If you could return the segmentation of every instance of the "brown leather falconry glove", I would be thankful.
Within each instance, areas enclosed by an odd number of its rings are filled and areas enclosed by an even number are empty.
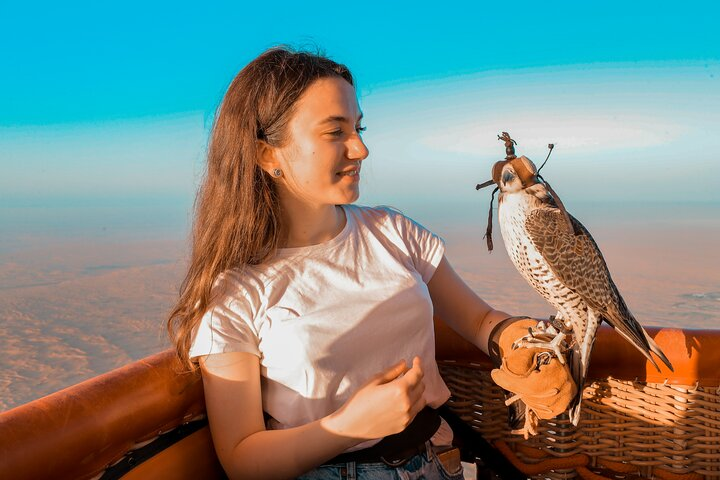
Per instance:
[[[537,333],[538,321],[529,319],[521,320],[513,319],[512,323],[498,329],[500,335],[490,342],[496,343],[494,350],[501,360],[501,366],[491,371],[492,380],[502,388],[514,394],[506,402],[507,406],[521,399],[526,406],[524,428],[512,432],[523,434],[525,438],[537,434],[538,419],[550,419],[565,411],[575,395],[577,390],[566,361],[561,362],[549,348],[539,348],[533,345],[519,346],[515,343],[528,335],[530,329]]]

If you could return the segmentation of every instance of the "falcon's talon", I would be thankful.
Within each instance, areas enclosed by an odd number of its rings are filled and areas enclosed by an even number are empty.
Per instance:
[[[555,331],[554,337],[550,332],[543,332],[540,334],[532,332],[527,336],[521,338],[513,344],[513,349],[524,347],[525,348],[539,348],[549,350],[548,354],[554,354],[563,366],[565,364],[564,351],[568,347],[564,345],[566,338],[566,333]]]
[[[553,356],[551,352],[542,352],[537,355],[535,369],[539,369],[541,365],[548,365]]]
[[[536,327],[537,330],[544,333],[554,336],[558,334],[561,331],[557,329],[550,323],[548,323],[541,321],[539,321],[537,326]]]

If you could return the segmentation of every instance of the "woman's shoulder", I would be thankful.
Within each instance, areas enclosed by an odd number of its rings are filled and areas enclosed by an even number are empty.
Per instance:
[[[398,209],[394,207],[386,205],[374,206],[375,207],[351,204],[344,206],[346,210],[366,223],[368,222],[377,223],[394,223],[401,219],[406,219],[407,217]]]
[[[405,243],[408,239],[429,234],[428,230],[398,209],[394,207],[385,205],[372,207],[354,205],[350,205],[350,212],[355,218],[357,223],[362,226],[367,230],[385,238],[391,239],[395,243]]]
[[[236,299],[240,297],[249,298],[254,297],[253,292],[264,290],[265,277],[260,270],[251,265],[247,265],[242,267],[235,267],[227,269],[217,275],[213,284],[213,289],[217,298]]]
[[[383,205],[372,207],[357,205],[346,205],[345,208],[349,207],[356,217],[360,219],[361,223],[368,223],[390,228],[404,234],[407,231],[426,230],[426,228],[396,207],[388,205]]]

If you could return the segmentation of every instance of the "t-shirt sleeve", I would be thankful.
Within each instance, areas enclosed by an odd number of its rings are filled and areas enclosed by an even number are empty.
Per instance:
[[[220,288],[223,292],[211,305],[203,316],[195,332],[189,353],[190,358],[211,354],[234,352],[246,352],[261,356],[258,337],[252,322],[254,317],[249,300],[240,290],[231,286],[221,277],[216,284],[215,288]]]
[[[443,239],[426,228],[403,214],[395,211],[390,211],[391,216],[402,239],[405,245],[416,270],[421,276],[425,283],[430,281],[445,252],[445,243]]]

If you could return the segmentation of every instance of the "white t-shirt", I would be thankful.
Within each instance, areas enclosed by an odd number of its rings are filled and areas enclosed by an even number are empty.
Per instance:
[[[436,408],[446,401],[450,394],[439,373],[435,359],[433,308],[426,284],[432,276],[444,253],[444,243],[440,238],[402,214],[389,209],[345,205],[346,225],[336,237],[324,243],[307,247],[280,249],[276,257],[264,264],[224,272],[215,284],[221,293],[199,323],[190,351],[190,357],[227,352],[249,352],[260,357],[263,410],[271,416],[267,428],[278,429],[299,426],[321,418],[337,410],[353,393],[373,376],[403,359],[410,363],[415,355],[420,356],[426,385],[424,396],[430,406]],[[370,441],[356,447],[366,447],[376,441]]]

